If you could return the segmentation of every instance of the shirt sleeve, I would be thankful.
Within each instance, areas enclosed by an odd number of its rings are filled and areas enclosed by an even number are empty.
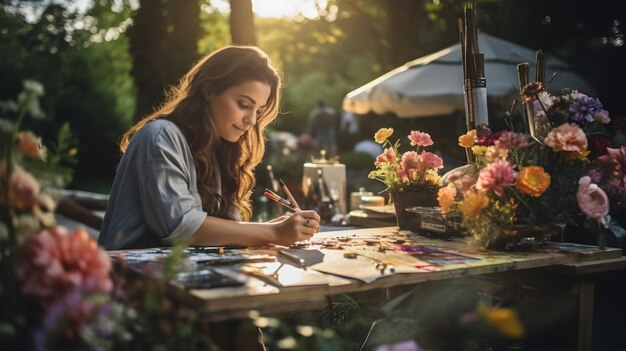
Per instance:
[[[195,189],[195,176],[192,176],[193,158],[184,138],[181,133],[172,133],[169,129],[165,129],[153,136],[152,145],[145,160],[145,165],[139,168],[139,193],[141,209],[150,233],[157,236],[165,243],[170,243],[176,239],[188,239],[200,226],[208,214],[202,210],[200,197]]]

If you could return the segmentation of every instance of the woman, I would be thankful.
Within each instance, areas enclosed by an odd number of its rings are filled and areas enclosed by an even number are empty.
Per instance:
[[[116,174],[98,243],[108,249],[144,248],[170,245],[176,240],[189,240],[190,245],[244,245],[249,246],[273,243],[285,245],[310,238],[319,228],[320,216],[313,211],[298,211],[290,217],[284,216],[265,223],[243,222],[251,218],[250,195],[255,182],[253,170],[262,160],[264,149],[263,129],[278,115],[281,79],[266,54],[256,47],[232,46],[217,51],[201,59],[170,92],[167,101],[157,110],[130,128],[122,137],[120,148],[123,154]]]

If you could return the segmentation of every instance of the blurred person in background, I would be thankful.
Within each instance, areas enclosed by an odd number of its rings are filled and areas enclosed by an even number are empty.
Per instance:
[[[336,130],[337,126],[337,112],[331,107],[327,106],[323,100],[319,100],[317,106],[309,113],[308,134],[310,135],[316,140],[316,151],[326,150],[326,158],[331,158],[337,154],[337,134]]]

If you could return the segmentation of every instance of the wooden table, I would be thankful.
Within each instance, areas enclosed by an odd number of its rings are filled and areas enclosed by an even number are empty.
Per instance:
[[[380,290],[385,298],[390,298],[394,288],[412,286],[425,282],[473,276],[524,277],[523,272],[539,273],[546,272],[573,277],[579,298],[577,349],[589,350],[591,346],[594,282],[593,277],[595,273],[626,268],[626,260],[621,249],[608,248],[604,250],[590,246],[555,243],[531,251],[507,252],[478,251],[461,239],[446,241],[413,235],[409,232],[400,232],[397,227],[386,227],[317,233],[312,246],[288,251],[306,260],[306,268],[296,267],[292,260],[280,255],[276,256],[276,262],[246,264],[245,267],[264,267],[266,272],[278,267],[278,273],[274,278],[261,274],[254,274],[258,279],[240,272],[241,265],[216,268],[221,272],[241,278],[245,275],[245,284],[241,286],[194,290],[174,289],[175,295],[205,313],[210,320],[219,321],[246,318],[251,310],[274,314],[299,312],[305,309],[320,309],[327,305],[328,297],[341,294]],[[397,249],[399,247],[435,250],[424,255],[410,256],[418,261],[415,267],[399,258]],[[387,261],[386,271],[380,277],[372,276],[367,270],[375,266],[378,261]],[[247,253],[276,253],[274,248],[248,249]],[[346,253],[357,253],[357,258],[348,258]],[[289,278],[301,279],[296,284],[290,283]],[[276,283],[281,279],[287,283],[283,287]],[[391,270],[389,262],[397,264]],[[442,252],[442,260],[435,259]],[[402,255],[409,255],[403,250]]]

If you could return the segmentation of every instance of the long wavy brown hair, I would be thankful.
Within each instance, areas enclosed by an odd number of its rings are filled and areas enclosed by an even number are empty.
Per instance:
[[[279,110],[281,79],[279,72],[272,64],[266,54],[258,48],[250,46],[228,46],[203,57],[181,79],[177,84],[169,89],[165,102],[154,111],[132,126],[122,137],[120,143],[120,152],[125,152],[133,136],[149,122],[158,118],[166,118],[176,124],[183,132],[192,152],[198,177],[197,184],[202,201],[203,209],[213,216],[228,218],[228,208],[233,205],[240,210],[242,220],[249,220],[253,212],[250,200],[251,191],[255,184],[253,170],[261,162],[265,149],[264,131],[267,125],[275,119]],[[235,144],[219,138],[213,119],[221,117],[211,115],[208,98],[212,95],[219,95],[234,86],[256,81],[268,84],[271,90],[266,109],[258,116],[256,125],[248,130]],[[221,178],[222,194],[218,195],[218,190],[212,186],[219,170]],[[217,169],[211,165],[220,165]]]

